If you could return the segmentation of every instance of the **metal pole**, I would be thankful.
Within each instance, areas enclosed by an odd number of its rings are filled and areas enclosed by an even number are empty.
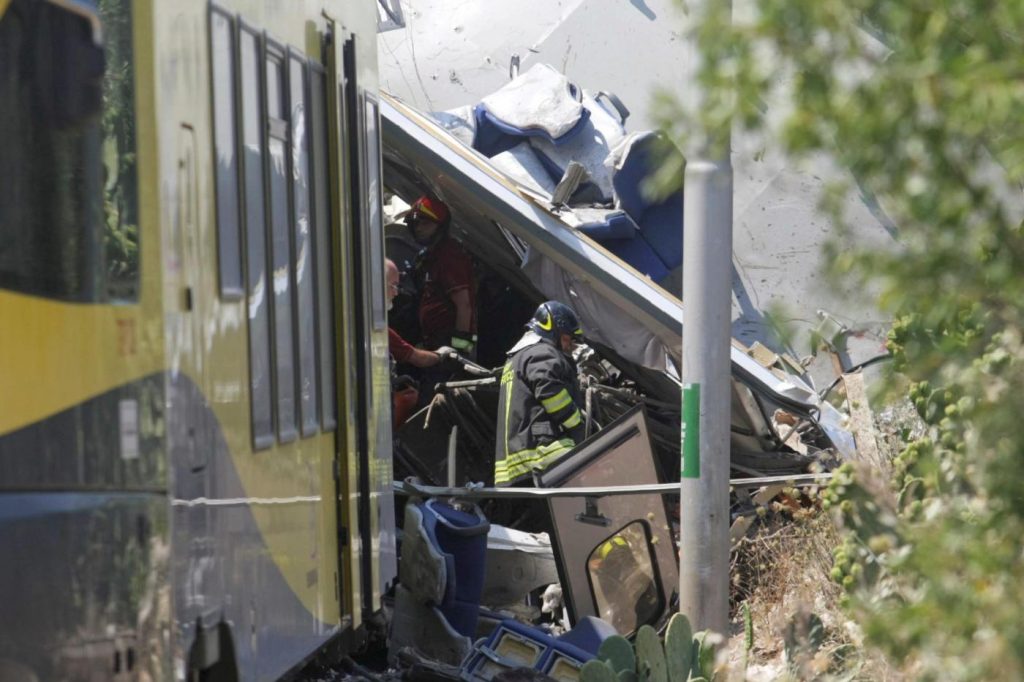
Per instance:
[[[728,151],[731,134],[727,131],[706,131],[697,148],[689,153],[684,178],[684,255],[683,286],[684,318],[682,342],[683,416],[680,527],[680,611],[687,615],[696,630],[706,629],[728,634],[729,566],[730,389],[732,234],[732,170]],[[697,95],[691,102],[701,102],[704,98],[695,77],[700,54],[693,48],[686,92]],[[725,150],[713,159],[714,149]]]
[[[453,425],[451,430],[448,444],[447,461],[447,481],[449,487],[456,487],[457,483],[457,449],[458,425]]]

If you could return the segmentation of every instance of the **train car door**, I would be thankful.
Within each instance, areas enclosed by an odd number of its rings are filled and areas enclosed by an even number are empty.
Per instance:
[[[204,295],[201,253],[202,220],[196,132],[190,123],[180,123],[177,129],[175,169],[164,195],[166,207],[171,213],[164,271],[166,342],[169,372],[168,381],[168,444],[174,483],[173,497],[182,501],[209,498],[209,471],[211,413],[205,403],[206,369],[203,327],[206,299]],[[176,587],[181,593],[179,603],[184,610],[177,618],[188,628],[198,622],[212,633],[220,609],[213,596],[222,593],[217,581],[209,504],[183,507],[174,515],[173,540],[186,565]]]
[[[350,617],[352,625],[357,625],[361,618],[362,602],[360,551],[358,493],[359,467],[356,406],[358,402],[354,317],[355,303],[350,283],[353,269],[350,249],[346,248],[353,227],[348,158],[350,139],[347,133],[348,117],[345,102],[343,31],[337,22],[332,21],[326,51],[327,80],[326,97],[327,101],[329,153],[328,158],[332,212],[331,219],[334,306],[337,400],[337,440],[334,471],[336,489],[339,557],[339,588],[342,599],[342,612]]]
[[[177,189],[175,219],[172,227],[174,236],[174,257],[178,267],[176,273],[176,309],[170,313],[176,323],[168,330],[175,335],[172,341],[174,349],[172,372],[191,385],[186,392],[177,395],[185,428],[182,446],[186,448],[185,462],[192,473],[198,473],[206,468],[209,448],[204,447],[208,418],[201,398],[206,387],[203,335],[204,305],[206,301],[200,282],[199,221],[199,185],[197,174],[195,130],[188,123],[179,126],[177,170]]]
[[[568,610],[574,623],[584,616],[597,616],[611,623],[623,635],[631,634],[644,624],[657,625],[670,615],[678,580],[678,567],[670,522],[660,493],[634,495],[613,495],[596,498],[549,498],[549,506],[553,527],[552,541]],[[652,450],[645,416],[641,406],[636,406],[553,465],[541,478],[541,487],[591,487],[647,484],[661,481]]]

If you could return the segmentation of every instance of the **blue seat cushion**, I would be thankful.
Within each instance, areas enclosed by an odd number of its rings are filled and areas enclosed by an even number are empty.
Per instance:
[[[438,609],[452,628],[462,635],[471,638],[475,638],[480,609],[478,602],[466,602],[455,599],[449,604],[441,606]]]
[[[485,125],[490,126],[507,135],[519,137],[539,137],[547,140],[557,146],[570,141],[584,129],[591,112],[583,108],[577,121],[570,129],[558,137],[552,137],[548,131],[540,127],[517,127],[502,120],[490,112],[483,103],[474,106],[474,114],[479,110],[483,115],[475,117],[479,126],[482,120]]]
[[[473,108],[474,124],[474,131],[473,148],[490,158],[514,147],[522,141],[522,136],[505,132],[502,126],[495,125],[492,118],[489,118],[486,109],[479,104]]]
[[[647,241],[638,237],[631,239],[606,239],[598,242],[603,246],[640,272],[656,282],[662,279],[669,274],[669,270]]]
[[[437,500],[428,500],[423,504],[424,526],[428,535],[440,551],[451,557],[452,562],[448,564],[455,576],[454,591],[446,595],[442,606],[458,601],[479,604],[483,587],[487,538],[489,523],[477,507],[474,514],[466,513]]]
[[[559,642],[567,643],[596,656],[601,643],[606,639],[619,633],[612,625],[601,619],[593,616],[585,616],[569,631],[558,637]]]
[[[639,228],[641,237],[648,243],[663,262],[667,270],[672,270],[682,264],[683,242],[683,197],[681,192],[676,192],[659,203],[648,207],[640,219]]]
[[[625,157],[612,178],[612,183],[618,203],[618,207],[627,212],[638,224],[651,201],[643,194],[643,183],[653,169],[654,159],[653,149],[657,139],[655,133],[649,133],[640,136],[632,142]]]

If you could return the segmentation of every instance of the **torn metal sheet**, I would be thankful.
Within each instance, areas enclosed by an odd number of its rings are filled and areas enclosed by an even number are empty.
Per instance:
[[[487,541],[486,569],[481,604],[493,608],[500,608],[522,602],[525,595],[559,582],[551,541],[546,533],[530,533],[492,524]]]

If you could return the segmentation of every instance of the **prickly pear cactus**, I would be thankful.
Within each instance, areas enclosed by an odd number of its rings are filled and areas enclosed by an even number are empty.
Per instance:
[[[636,660],[632,644],[625,638],[616,634],[606,639],[601,643],[597,653],[597,658],[609,664],[617,674],[626,671],[636,672]]]
[[[655,629],[648,625],[643,625],[638,631],[636,637],[636,647],[637,671],[640,682],[668,682],[667,665],[664,650],[660,639]]]
[[[581,682],[619,682],[615,673],[609,665],[602,661],[597,659],[592,659],[584,664],[580,671],[580,678]]]
[[[713,678],[715,655],[715,644],[710,640],[708,631],[701,631],[694,636],[693,645],[694,657],[693,657],[691,677],[695,679],[700,677],[710,680]]]
[[[686,682],[690,676],[694,646],[692,628],[688,619],[683,613],[676,613],[671,619],[665,632],[665,638],[664,645],[668,678],[670,682]]]
[[[618,672],[618,682],[640,682],[636,672],[632,670],[623,670]]]

